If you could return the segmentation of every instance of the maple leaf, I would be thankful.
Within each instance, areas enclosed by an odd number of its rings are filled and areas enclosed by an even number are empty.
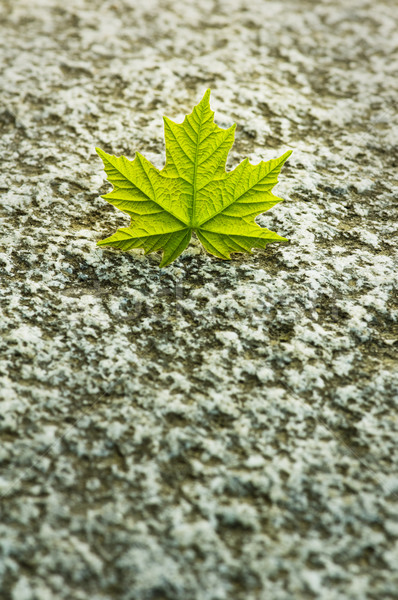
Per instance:
[[[235,124],[226,130],[214,124],[214,114],[209,105],[210,90],[207,90],[202,100],[184,120],[180,125],[164,117],[164,125],[166,148],[166,164],[162,170],[158,170],[137,151],[134,161],[130,161],[125,156],[115,157],[96,147],[97,152],[103,161],[108,180],[114,187],[112,191],[102,197],[119,209],[132,217],[130,227],[120,229],[113,235],[97,243],[101,246],[111,246],[126,250],[143,247],[145,254],[163,249],[163,257],[159,267],[166,266],[176,259],[188,245],[194,231],[205,249],[211,254],[229,260],[231,252],[251,252],[251,248],[264,248],[269,242],[288,241],[275,233],[259,226],[254,220],[255,216],[269,209],[282,200],[271,193],[282,166],[292,152],[287,152],[278,158],[252,165],[247,158],[229,173],[225,171],[226,160],[234,140]]]

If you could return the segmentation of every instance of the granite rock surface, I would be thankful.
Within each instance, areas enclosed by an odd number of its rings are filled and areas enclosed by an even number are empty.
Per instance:
[[[397,6],[394,0],[307,1],[211,0],[176,2],[169,0],[3,0],[0,6],[0,273],[0,593],[2,600],[389,600],[398,598],[398,471],[397,132]],[[237,122],[236,141],[228,160],[228,170],[248,156],[253,163],[294,150],[275,191],[286,200],[258,220],[291,242],[224,261],[207,256],[195,240],[173,265],[159,270],[160,256],[100,249],[95,243],[129,220],[99,197],[110,190],[94,147],[132,158],[139,150],[159,168],[164,164],[162,114],[180,121],[210,86],[217,123],[224,128]]]

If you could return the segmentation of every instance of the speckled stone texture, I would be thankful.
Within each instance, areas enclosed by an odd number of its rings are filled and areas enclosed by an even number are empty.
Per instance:
[[[0,584],[2,600],[389,600],[398,598],[398,372],[396,246],[397,218],[397,5],[395,0],[285,1],[197,0],[183,3],[170,0],[2,0],[0,20],[1,277],[0,408]],[[212,104],[219,126],[239,125],[228,169],[248,156],[253,163],[294,150],[275,191],[286,200],[258,220],[292,241],[223,262],[207,255],[195,241],[172,266],[159,270],[160,256],[100,249],[95,243],[129,220],[98,196],[110,189],[94,146],[133,158],[137,149],[160,168],[164,162],[162,114],[178,121],[199,101],[207,87],[212,87]]]

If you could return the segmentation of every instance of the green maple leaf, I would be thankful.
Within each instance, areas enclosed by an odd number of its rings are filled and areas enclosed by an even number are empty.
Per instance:
[[[109,237],[97,243],[102,246],[111,246],[126,250],[133,248],[143,248],[146,254],[163,249],[163,256],[160,266],[166,266],[176,259],[188,245],[193,231],[208,252],[223,259],[229,259],[231,252],[251,252],[251,248],[264,248],[268,243],[288,240],[254,223],[254,217],[283,200],[271,194],[282,166],[292,152],[287,152],[278,158],[252,166],[247,158],[229,173],[225,171],[226,160],[234,140],[235,125],[227,129],[220,128],[214,122],[214,114],[209,105],[210,90],[207,90],[202,100],[184,120],[182,124],[177,124],[164,116],[164,124],[166,147],[166,164],[162,170],[158,170],[137,151],[134,161],[110,155],[98,148],[95,149],[103,161],[108,180],[114,187],[113,191],[101,197],[132,217],[130,227],[120,229]]]

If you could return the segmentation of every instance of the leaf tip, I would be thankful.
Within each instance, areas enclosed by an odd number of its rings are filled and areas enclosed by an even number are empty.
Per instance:
[[[105,151],[98,147],[95,147],[95,150],[99,157],[100,157],[104,164],[105,166],[105,162],[107,158],[109,156]]]
[[[160,269],[165,267],[171,264],[172,260],[170,260],[162,258],[162,259],[158,266],[159,266]]]
[[[199,104],[201,105],[208,106],[210,105],[210,98],[211,90],[209,87],[205,92],[202,99]]]

